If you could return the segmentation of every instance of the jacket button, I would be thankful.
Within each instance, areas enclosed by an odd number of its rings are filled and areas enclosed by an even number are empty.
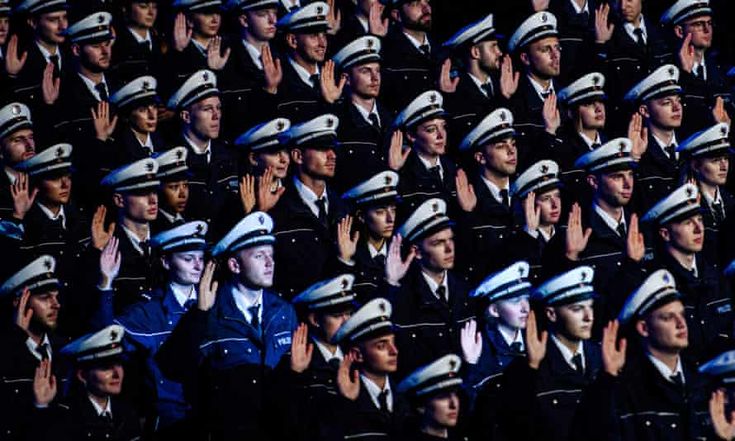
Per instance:
[[[558,400],[557,399],[553,399],[552,401],[552,405],[553,403],[554,405],[558,404]]]
[[[676,423],[672,423],[671,426],[672,430],[673,429],[677,427]]]
[[[651,424],[652,423],[648,420],[646,420],[645,423],[646,426],[650,426]]]
[[[257,379],[253,379],[252,382],[253,384],[257,384]]]
[[[228,349],[224,349],[223,352],[226,356],[228,353]]]

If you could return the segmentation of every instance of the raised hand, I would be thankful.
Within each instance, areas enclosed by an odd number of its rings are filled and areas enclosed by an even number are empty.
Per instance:
[[[623,337],[618,342],[617,338],[619,327],[617,319],[609,322],[603,331],[602,342],[602,354],[603,366],[606,372],[613,376],[618,376],[624,366],[625,362],[627,342]]]
[[[382,16],[385,6],[378,1],[374,1],[370,6],[368,21],[368,33],[377,36],[383,37],[388,34],[389,22],[388,18],[382,18]]]
[[[526,330],[526,346],[528,357],[528,364],[533,369],[538,369],[542,360],[544,359],[546,352],[546,348],[548,337],[548,331],[543,331],[539,336],[535,311],[531,310],[528,316]]]
[[[25,216],[32,207],[38,192],[37,188],[30,189],[29,179],[27,174],[19,172],[15,181],[10,187],[11,196],[13,200],[13,217],[19,220],[23,220]]]
[[[174,45],[174,49],[179,52],[181,52],[188,46],[190,42],[192,37],[193,29],[188,26],[186,18],[183,13],[178,13],[175,18],[173,35]]]
[[[283,76],[280,59],[273,57],[269,44],[264,44],[261,53],[261,59],[263,66],[264,79],[265,83],[264,88],[268,93],[275,94],[282,80]]]
[[[27,307],[30,296],[30,290],[26,287],[19,298],[18,303],[15,308],[14,313],[15,324],[21,329],[27,333],[29,332],[29,328],[30,324],[33,314],[33,310]]]
[[[410,147],[404,149],[403,142],[403,134],[401,130],[397,129],[392,133],[389,149],[389,153],[388,162],[389,168],[395,171],[399,171],[404,165],[411,151]]]
[[[239,185],[239,193],[242,206],[246,214],[251,213],[256,204],[255,187],[255,177],[249,174],[247,174],[241,178]]]
[[[723,98],[718,96],[715,101],[715,105],[712,112],[714,120],[718,123],[725,123],[730,127],[731,120],[726,110],[725,109],[724,102]]]
[[[626,243],[626,255],[632,260],[639,263],[645,255],[645,247],[644,236],[639,230],[639,223],[637,214],[632,214],[630,219]]]
[[[711,419],[712,427],[717,437],[723,440],[732,441],[735,437],[735,411],[731,411],[728,416],[725,407],[725,393],[723,389],[720,389],[713,392],[709,401],[709,414]]]
[[[351,366],[354,361],[354,357],[352,353],[348,353],[343,359],[339,367],[337,375],[337,384],[339,392],[342,396],[354,402],[358,398],[360,389],[359,372],[358,370],[352,371]]]
[[[222,37],[218,35],[211,39],[207,47],[207,64],[210,69],[218,71],[224,68],[229,58],[231,52],[231,48],[227,48],[224,53],[221,51],[222,47]]]
[[[216,263],[213,261],[209,261],[206,265],[201,277],[199,285],[199,289],[197,299],[197,308],[201,311],[209,311],[215,303],[218,286],[218,282],[214,279],[214,275],[216,268]]]
[[[60,93],[61,77],[54,79],[53,73],[54,69],[54,65],[48,62],[44,69],[42,79],[42,95],[45,104],[52,105],[56,102]]]
[[[259,210],[266,212],[273,208],[281,198],[286,189],[285,187],[279,187],[274,191],[271,190],[273,183],[273,167],[268,167],[263,174],[258,179],[257,205]]]
[[[520,72],[514,72],[513,67],[512,59],[509,54],[504,55],[501,63],[500,84],[500,89],[501,93],[506,99],[510,99],[513,94],[515,93],[518,88],[520,76]]]
[[[695,51],[694,47],[691,43],[692,38],[692,34],[688,33],[682,42],[678,55],[680,63],[681,69],[688,73],[692,73],[694,67],[695,61]]]
[[[452,67],[450,58],[447,58],[443,63],[441,67],[440,77],[438,82],[439,90],[444,93],[454,93],[460,80],[459,76],[453,79],[451,77],[451,71]]]
[[[535,201],[535,192],[530,192],[526,197],[523,203],[523,207],[525,220],[525,225],[528,231],[534,231],[538,230],[540,223],[540,207],[537,207]]]
[[[338,224],[337,234],[339,255],[342,260],[350,262],[356,251],[359,238],[359,231],[356,231],[351,235],[353,220],[352,216],[348,215],[342,218]]]
[[[324,65],[320,77],[320,86],[322,95],[325,101],[331,104],[337,101],[341,97],[343,89],[347,81],[347,77],[344,73],[339,79],[339,83],[335,83],[335,64],[333,60],[327,60]]]
[[[639,160],[647,150],[648,140],[648,129],[643,123],[643,116],[637,112],[632,115],[628,128],[628,137],[632,143],[632,147],[631,154],[634,159]]]
[[[47,358],[46,360],[42,360],[36,368],[33,382],[34,404],[39,407],[45,407],[53,401],[57,393],[57,386],[56,379],[51,370],[51,361]]]
[[[5,59],[5,67],[7,74],[11,77],[17,76],[23,68],[27,59],[28,52],[24,52],[18,57],[18,35],[12,35],[8,43],[7,50],[7,55]]]
[[[568,219],[566,237],[566,257],[573,261],[579,260],[579,255],[586,247],[592,232],[591,227],[583,231],[581,209],[578,203],[574,203],[572,207]]]
[[[99,287],[104,290],[107,290],[111,288],[113,282],[119,273],[121,262],[121,254],[118,250],[119,246],[119,239],[113,236],[112,236],[103,249],[100,256],[100,278]]]
[[[457,192],[457,196],[458,202],[463,211],[468,212],[472,212],[477,204],[477,198],[472,185],[468,181],[467,175],[462,169],[458,169],[455,177],[455,181]]]
[[[401,251],[402,237],[397,233],[391,241],[389,245],[388,255],[386,259],[386,281],[390,284],[396,286],[400,285],[400,280],[404,277],[416,255],[416,251],[413,247],[404,261],[401,257]]]
[[[542,112],[545,129],[549,134],[555,134],[561,124],[561,120],[560,113],[557,107],[557,98],[555,93],[552,93],[545,99]]]
[[[106,141],[114,132],[118,119],[117,115],[110,117],[110,106],[108,102],[105,101],[101,101],[97,103],[96,111],[95,108],[90,108],[97,140]]]
[[[311,362],[314,346],[313,344],[308,341],[308,328],[305,323],[301,323],[293,333],[290,354],[290,366],[292,371],[298,373],[304,372],[308,367]]]
[[[329,7],[329,12],[327,17],[328,25],[328,30],[327,32],[331,35],[336,35],[339,31],[341,27],[341,13],[339,8],[335,7],[335,0],[326,0]]]
[[[549,6],[550,0],[532,0],[532,5],[534,12],[538,12],[540,11],[547,10]]]
[[[614,29],[614,24],[610,23],[608,19],[609,17],[610,8],[609,4],[604,4],[597,8],[595,12],[595,34],[597,43],[603,44],[609,41],[612,37]]]
[[[101,251],[105,247],[112,236],[115,228],[115,222],[112,222],[105,231],[104,225],[107,208],[103,205],[99,205],[93,216],[91,227],[91,238],[93,247]]]
[[[482,349],[482,336],[477,330],[477,322],[473,319],[465,324],[461,330],[460,341],[464,360],[470,364],[477,364],[481,355]]]

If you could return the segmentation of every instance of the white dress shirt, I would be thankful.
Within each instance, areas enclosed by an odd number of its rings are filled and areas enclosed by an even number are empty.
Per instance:
[[[582,342],[579,343],[575,352],[573,352],[568,348],[553,334],[551,334],[551,339],[556,345],[559,349],[564,359],[568,364],[571,367],[576,370],[576,367],[573,361],[573,359],[577,354],[581,354],[582,367],[586,370],[586,362]]]
[[[295,175],[293,178],[294,185],[300,197],[317,219],[319,215],[319,209],[316,203],[317,200],[323,197],[325,201],[325,210],[328,215],[329,211],[329,206],[328,193],[325,189],[321,197],[315,194],[311,189],[301,182]]]
[[[361,374],[360,376],[365,387],[371,399],[377,408],[380,409],[380,405],[378,397],[380,393],[387,390],[386,402],[389,412],[392,412],[393,408],[393,396],[392,391],[390,385],[390,380],[386,377],[384,388],[382,389],[375,384],[372,380]]]

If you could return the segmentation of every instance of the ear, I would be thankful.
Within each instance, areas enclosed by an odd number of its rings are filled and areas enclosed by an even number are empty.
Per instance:
[[[557,317],[556,310],[552,307],[545,307],[545,313],[548,320],[552,323],[556,323],[557,319]]]
[[[179,117],[184,123],[189,124],[191,123],[191,116],[189,111],[187,110],[181,110],[179,113]]]
[[[290,49],[295,50],[298,46],[298,40],[296,35],[291,33],[287,33],[285,39],[287,45]]]
[[[361,222],[359,223],[365,224],[365,216],[363,210],[358,210],[357,212],[356,210],[355,217]]]
[[[169,269],[170,271],[170,257],[168,256],[164,256],[162,257],[161,258],[161,263],[164,269],[168,271]]]
[[[227,260],[227,265],[229,270],[234,274],[239,274],[241,271],[240,265],[238,261],[235,257],[229,257]]]
[[[390,17],[392,20],[393,21],[397,23],[400,23],[401,21],[400,13],[397,8],[393,8],[390,12]]]
[[[246,28],[250,27],[249,26],[247,16],[246,14],[242,14],[240,15],[239,15],[237,20],[241,27]]]
[[[520,57],[519,57],[522,64],[523,64],[527,67],[530,66],[530,60],[527,52],[523,51],[525,52],[520,53]]]
[[[482,152],[478,151],[476,151],[473,155],[474,160],[479,164],[484,166],[486,164],[486,160]]]
[[[124,206],[124,196],[120,193],[114,193],[112,197],[113,203],[117,208],[123,208]]]
[[[415,258],[416,260],[420,260],[422,259],[422,255],[421,248],[417,245],[414,244],[410,247],[414,250],[415,254]]]
[[[593,190],[597,190],[598,186],[598,181],[596,176],[594,175],[587,175],[586,179],[587,183]]]
[[[409,144],[412,145],[413,145],[416,140],[416,138],[415,133],[411,130],[404,130],[404,133]]]
[[[684,38],[684,34],[683,27],[680,25],[675,25],[673,29],[675,34],[678,37],[676,38],[682,39]]]
[[[493,303],[488,306],[488,312],[491,317],[495,318],[499,318],[499,313],[498,308],[496,303]]]
[[[84,385],[86,386],[87,382],[84,370],[82,369],[76,369],[75,374],[76,379]]]
[[[349,352],[354,358],[355,362],[359,363],[363,363],[364,362],[364,358],[362,352],[359,347],[355,346],[350,348]]]
[[[81,54],[81,49],[79,45],[77,44],[72,44],[70,47],[72,52],[74,56],[79,57]]]
[[[301,149],[296,148],[291,150],[290,154],[291,158],[291,161],[300,166],[303,162],[303,153]]]
[[[649,332],[647,324],[645,320],[638,320],[635,325],[635,328],[638,334],[644,337],[648,337],[650,335]]]
[[[475,45],[470,48],[469,54],[471,59],[473,60],[477,60],[479,59],[481,54],[480,47],[479,45]]]
[[[315,328],[320,328],[318,321],[316,319],[316,315],[314,312],[310,312],[307,316],[307,321],[309,325]]]
[[[255,154],[254,152],[249,152],[248,155],[248,160],[251,166],[255,167],[258,165]]]
[[[647,105],[645,104],[641,104],[639,107],[638,112],[645,118],[650,118],[650,113]]]
[[[29,17],[26,21],[27,25],[34,30],[36,30],[38,23],[36,18],[34,17]]]
[[[671,238],[670,232],[669,232],[668,228],[664,227],[660,227],[658,231],[659,236],[663,241],[667,243],[670,242]]]

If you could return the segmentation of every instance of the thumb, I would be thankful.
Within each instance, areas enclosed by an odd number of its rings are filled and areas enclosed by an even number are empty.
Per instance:
[[[108,234],[113,234],[115,227],[115,222],[113,222],[108,226],[107,233]]]
[[[286,189],[285,187],[281,187],[276,190],[276,194],[279,198],[285,191]]]
[[[26,51],[24,52],[23,52],[19,59],[19,62],[22,64],[24,64],[27,58],[28,54],[28,52]]]
[[[592,234],[592,230],[591,228],[587,228],[585,231],[584,236],[584,240],[587,241],[591,235]]]
[[[358,242],[360,236],[360,232],[359,231],[355,231],[353,235],[352,241],[356,243],[357,242]]]

